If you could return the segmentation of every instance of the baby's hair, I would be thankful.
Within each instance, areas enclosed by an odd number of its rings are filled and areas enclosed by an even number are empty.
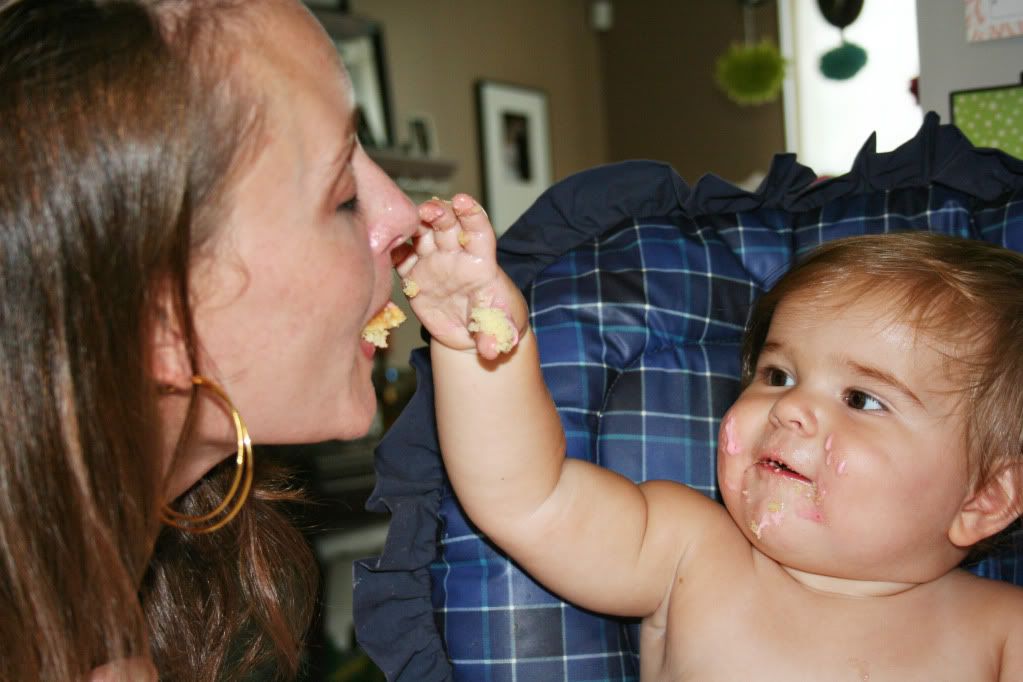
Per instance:
[[[750,384],[774,313],[781,301],[792,295],[808,296],[813,303],[840,306],[867,294],[880,294],[890,301],[891,319],[910,319],[919,334],[937,342],[936,349],[946,355],[948,371],[963,388],[962,405],[966,425],[965,442],[967,461],[975,490],[1006,465],[1023,465],[1023,254],[989,243],[921,231],[845,238],[823,244],[781,278],[773,288],[754,302],[744,341],[742,357],[743,386]]]

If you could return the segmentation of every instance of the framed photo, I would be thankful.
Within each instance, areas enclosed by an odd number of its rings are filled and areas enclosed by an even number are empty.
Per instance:
[[[1023,84],[1010,85],[954,91],[950,95],[950,108],[952,123],[958,127],[974,146],[999,149],[1016,158],[1023,159]]]
[[[1023,0],[965,0],[965,12],[967,41],[972,42],[989,41],[1023,35]]]
[[[429,158],[437,156],[439,150],[437,142],[436,128],[432,117],[426,114],[412,114],[408,118],[409,152],[414,156]]]
[[[503,233],[533,202],[551,183],[551,154],[547,95],[542,90],[484,80],[476,83],[481,157],[483,174],[484,205],[498,234]]]
[[[312,7],[310,9],[324,27],[336,46],[351,79],[357,115],[358,134],[363,145],[369,148],[389,148],[395,144],[392,122],[391,101],[383,37],[380,25],[376,22],[339,11]]]

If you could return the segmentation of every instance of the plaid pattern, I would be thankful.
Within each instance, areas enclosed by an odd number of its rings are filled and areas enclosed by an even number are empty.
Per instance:
[[[926,187],[866,192],[827,202],[818,208],[797,212],[766,208],[745,212],[621,220],[557,258],[526,288],[544,372],[567,435],[569,456],[597,462],[636,481],[661,478],[680,481],[715,497],[715,458],[718,421],[739,393],[739,342],[751,301],[775,282],[794,260],[821,242],[852,235],[923,229],[985,240],[1023,251],[1023,195],[1018,193],[986,204],[967,193],[932,184]],[[447,486],[441,501],[441,554],[430,567],[435,618],[458,680],[494,682],[548,680],[579,681],[638,680],[637,635],[634,622],[597,616],[567,605],[541,588],[483,538],[468,523]],[[1018,532],[1005,552],[972,568],[979,574],[1023,584],[1023,536]]]

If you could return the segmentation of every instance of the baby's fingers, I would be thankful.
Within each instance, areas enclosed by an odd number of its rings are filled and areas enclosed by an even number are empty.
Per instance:
[[[519,334],[515,325],[504,308],[499,306],[477,305],[470,310],[470,321],[467,327],[468,331],[474,334],[478,353],[488,359],[493,359],[502,353],[511,351],[519,340]]]
[[[495,251],[496,237],[488,216],[480,204],[467,194],[456,194],[452,201],[452,207],[461,224],[462,232],[460,243],[465,250],[476,257],[493,257]]]
[[[500,354],[497,338],[492,335],[480,332],[475,335],[477,353],[482,357],[488,360],[495,360]]]
[[[391,253],[391,257],[392,265],[401,277],[407,277],[408,274],[418,261],[419,258],[413,245],[409,243],[398,245]]]
[[[461,250],[461,245],[459,239],[461,232],[461,227],[450,202],[435,198],[426,202],[419,207],[419,216],[422,221],[433,229],[433,239],[438,249],[447,252],[453,252]]]

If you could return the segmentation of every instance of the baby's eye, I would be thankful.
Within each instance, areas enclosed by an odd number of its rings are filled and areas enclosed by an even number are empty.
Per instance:
[[[882,411],[887,409],[879,400],[864,392],[856,389],[852,389],[846,392],[845,401],[852,409],[867,411]]]
[[[794,379],[786,372],[776,367],[766,367],[761,370],[763,379],[766,384],[773,387],[787,387],[796,385]]]

